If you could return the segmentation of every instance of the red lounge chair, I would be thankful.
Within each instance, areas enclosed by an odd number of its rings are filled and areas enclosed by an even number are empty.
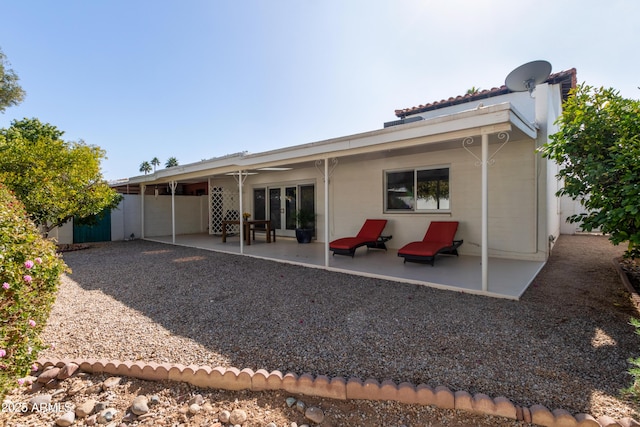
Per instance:
[[[392,236],[380,236],[386,225],[387,220],[373,219],[367,219],[362,227],[356,237],[351,237],[341,238],[330,242],[330,250],[333,251],[333,255],[337,254],[342,255],[349,255],[353,257],[357,248],[365,245],[369,248],[383,249],[386,250],[385,242],[389,240]]]
[[[436,255],[445,254],[458,255],[457,249],[463,242],[463,240],[454,240],[455,235],[459,224],[457,221],[432,221],[422,241],[418,241],[409,243],[398,250],[398,256],[404,258],[404,262],[415,262],[430,263],[433,267]]]

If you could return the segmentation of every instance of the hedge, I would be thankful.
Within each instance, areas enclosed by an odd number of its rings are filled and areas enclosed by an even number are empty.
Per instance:
[[[19,385],[30,371],[39,351],[47,345],[41,341],[40,334],[45,325],[55,298],[61,275],[68,269],[57,253],[55,243],[42,237],[34,224],[29,218],[22,203],[16,199],[9,189],[0,183],[0,370],[0,400],[11,389]]]

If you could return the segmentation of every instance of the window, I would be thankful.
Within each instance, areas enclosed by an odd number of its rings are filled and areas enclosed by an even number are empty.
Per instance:
[[[390,171],[385,173],[385,211],[448,211],[450,207],[449,182],[449,167],[442,168],[416,169],[412,170]]]

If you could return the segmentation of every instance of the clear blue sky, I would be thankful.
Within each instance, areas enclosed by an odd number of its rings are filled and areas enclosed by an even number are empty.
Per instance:
[[[241,151],[258,152],[383,128],[383,122],[395,119],[394,110],[461,95],[472,86],[488,89],[501,86],[511,69],[538,58],[551,62],[554,73],[576,67],[579,82],[617,88],[624,97],[640,99],[640,24],[640,2],[625,0],[485,0],[242,0],[103,0],[5,0],[0,7],[0,46],[27,93],[25,102],[0,114],[0,127],[6,127],[15,119],[35,117],[64,131],[66,140],[81,140],[105,148],[108,158],[102,165],[106,180],[138,176],[140,163],[157,156],[163,164],[172,155],[184,164]]]

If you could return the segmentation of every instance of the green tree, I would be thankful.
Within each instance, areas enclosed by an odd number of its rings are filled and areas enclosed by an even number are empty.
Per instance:
[[[0,49],[0,113],[4,113],[7,107],[19,105],[23,100],[26,94],[25,92],[18,83],[19,78],[15,72],[11,68],[4,54]]]
[[[603,88],[597,89],[582,83],[573,92],[564,105],[562,115],[558,120],[560,129],[541,149],[543,156],[556,161],[561,167],[558,177],[564,180],[563,188],[556,195],[568,195],[574,200],[579,199],[588,212],[574,215],[567,219],[571,222],[581,222],[584,230],[589,231],[598,228],[609,235],[613,244],[628,243],[626,255],[634,258],[640,256],[640,101],[622,98],[616,90]]]
[[[151,164],[147,161],[145,161],[141,163],[139,171],[144,173],[145,175],[149,173],[152,169]]]
[[[178,161],[175,157],[171,157],[166,161],[165,166],[167,168],[178,166]]]
[[[61,139],[63,132],[49,124],[43,124],[36,118],[13,121],[8,129],[0,129],[0,181],[13,191],[18,199],[23,203],[30,217],[45,235],[55,227],[63,224],[73,217],[86,220],[100,214],[106,209],[114,209],[122,198],[104,180],[100,171],[100,162],[105,156],[105,151],[96,146],[86,144],[82,141],[76,142],[68,142]]]
[[[467,93],[465,94],[469,95],[473,95],[479,92],[480,92],[481,88],[473,86],[465,92]]]
[[[156,171],[156,167],[160,165],[160,160],[156,157],[154,157],[150,162],[153,167],[154,174]]]

